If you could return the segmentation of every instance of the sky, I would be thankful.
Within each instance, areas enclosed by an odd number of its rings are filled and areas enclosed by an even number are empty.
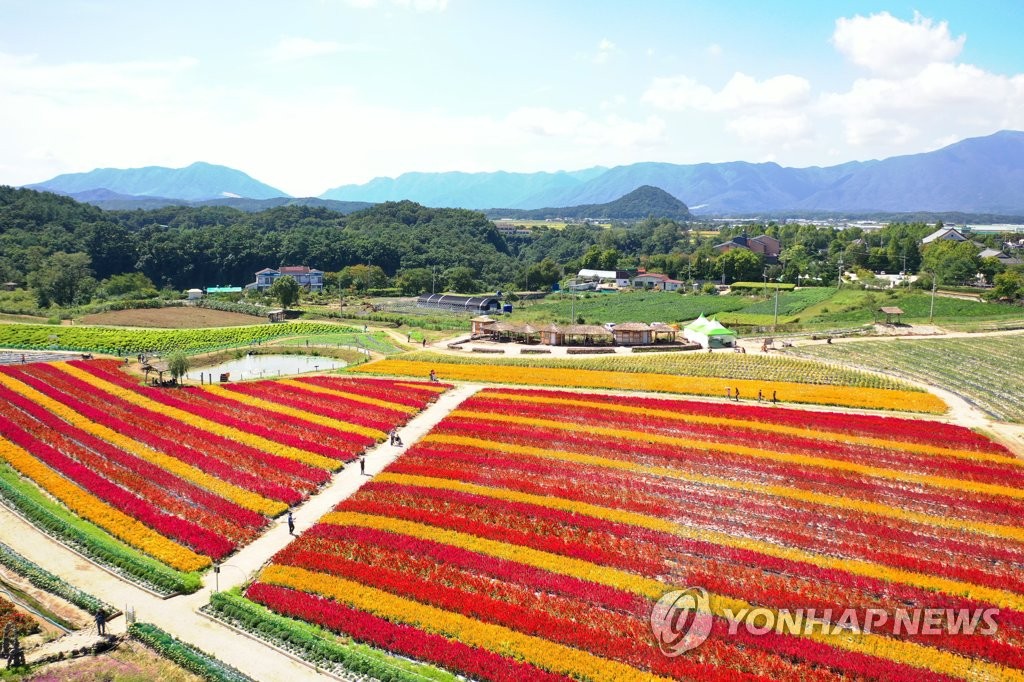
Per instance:
[[[199,160],[233,167],[294,196],[316,196],[331,188],[414,171],[557,171],[655,161],[683,164],[742,160],[805,167],[931,151],[965,138],[1024,127],[1024,18],[1020,0],[888,2],[621,0],[241,0],[154,2],[135,0],[0,0],[0,184],[22,185],[96,167],[184,166]]]

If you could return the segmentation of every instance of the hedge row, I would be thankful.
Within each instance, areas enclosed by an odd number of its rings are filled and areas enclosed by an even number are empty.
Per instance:
[[[795,289],[796,285],[792,283],[774,282],[735,282],[730,285],[730,289],[734,291],[739,290],[751,290],[778,289],[783,291],[787,291]]]
[[[26,579],[33,585],[38,588],[63,599],[91,614],[96,614],[101,608],[108,614],[117,612],[112,606],[66,582],[21,555],[4,543],[0,543],[0,564]]]
[[[244,598],[235,590],[228,592],[220,592],[212,594],[209,610],[236,626],[295,653],[305,660],[325,668],[327,664],[337,664],[351,671],[386,682],[422,682],[427,679],[442,682],[455,682],[458,678],[450,673],[434,667],[397,658],[379,650],[349,641],[347,642],[316,626],[276,614],[262,606]]]
[[[45,496],[34,486],[24,481],[8,466],[0,464],[0,497],[41,530],[89,557],[163,594],[196,592],[201,586],[199,574],[176,571],[122,543],[103,531],[76,516]]]
[[[187,643],[180,640],[152,624],[136,622],[130,625],[128,629],[129,635],[181,667],[211,682],[255,682],[251,677]]]

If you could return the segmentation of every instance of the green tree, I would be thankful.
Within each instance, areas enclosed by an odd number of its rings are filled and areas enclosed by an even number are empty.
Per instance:
[[[269,296],[279,301],[284,309],[288,308],[293,304],[298,301],[300,293],[300,288],[298,283],[292,276],[284,275],[276,278],[268,291]]]
[[[338,283],[345,288],[353,288],[358,291],[365,291],[369,289],[385,287],[389,281],[387,275],[381,267],[374,265],[356,264],[342,269],[338,274]]]
[[[175,351],[168,356],[168,367],[172,377],[176,382],[190,370],[190,363],[189,359],[184,352],[179,351]]]
[[[928,245],[924,253],[922,269],[930,272],[934,272],[939,283],[951,285],[962,284],[974,278],[981,266],[981,261],[978,255],[977,247],[969,241],[961,242],[955,242],[951,240],[941,240]]]
[[[480,286],[476,279],[476,273],[472,268],[464,266],[459,266],[448,269],[444,275],[448,290],[459,293],[472,293],[479,290]]]
[[[520,281],[520,286],[534,290],[549,289],[553,285],[561,280],[563,271],[560,265],[550,258],[546,258],[540,262],[529,266],[526,270],[524,279]]]
[[[401,291],[404,295],[415,295],[430,292],[434,282],[433,274],[429,268],[411,268],[400,272],[395,279],[395,284]]]
[[[114,275],[102,281],[97,288],[97,297],[106,299],[113,298],[128,298],[135,299],[156,298],[159,294],[153,282],[141,272]]]
[[[67,253],[59,251],[44,260],[38,269],[31,273],[28,278],[28,283],[35,291],[40,307],[48,307],[52,302],[62,307],[87,302],[96,288],[96,280],[92,277],[91,260],[87,253]]]
[[[763,264],[761,256],[745,248],[733,248],[718,257],[717,264],[720,272],[723,272],[727,282],[742,281],[752,281],[761,279]]]
[[[1019,269],[1014,268],[995,275],[994,280],[994,287],[992,291],[992,297],[999,300],[1006,299],[1011,301],[1024,298],[1024,273]]]

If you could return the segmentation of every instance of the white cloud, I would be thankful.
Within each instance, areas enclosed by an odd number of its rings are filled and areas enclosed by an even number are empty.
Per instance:
[[[716,43],[711,43],[706,49],[707,55],[713,58],[719,58],[723,53],[723,49],[720,45]]]
[[[63,95],[69,92],[99,96],[114,93],[125,93],[135,97],[158,97],[167,91],[177,76],[196,67],[199,61],[188,56],[164,61],[119,62],[111,63],[76,62],[61,64],[40,64],[36,55],[15,55],[0,53],[0,93],[45,96]]]
[[[946,21],[937,23],[916,13],[912,22],[903,21],[885,12],[864,17],[859,15],[849,18],[837,19],[832,41],[837,50],[855,64],[880,74],[896,76],[913,74],[933,62],[950,62],[961,53],[966,38],[963,34],[953,39]]]
[[[592,146],[610,145],[619,147],[638,146],[648,146],[656,143],[662,138],[665,128],[664,121],[654,115],[642,121],[631,121],[613,114],[601,119],[595,119],[583,112],[574,110],[559,111],[541,107],[523,107],[508,114],[505,120],[512,128],[535,136],[561,138],[580,144]]]
[[[726,129],[735,134],[744,142],[758,144],[788,144],[806,139],[810,133],[809,118],[803,114],[793,115],[751,115],[741,116],[726,123]]]
[[[343,49],[342,44],[332,41],[317,41],[312,39],[300,37],[286,37],[281,38],[278,43],[267,51],[267,55],[270,61],[280,63],[336,53]]]
[[[713,112],[723,112],[759,106],[784,107],[798,105],[808,100],[811,87],[809,81],[796,75],[782,75],[759,81],[745,74],[737,72],[719,92],[686,76],[656,78],[641,99],[657,108],[673,111],[682,111],[688,109]]]
[[[620,51],[615,43],[604,37],[598,44],[597,51],[591,56],[591,61],[596,64],[605,64]]]
[[[410,9],[414,11],[422,13],[435,12],[442,12],[446,10],[448,5],[448,0],[390,0],[389,5],[405,9]],[[382,5],[381,0],[343,0],[346,5],[358,9],[369,9],[378,7]]]

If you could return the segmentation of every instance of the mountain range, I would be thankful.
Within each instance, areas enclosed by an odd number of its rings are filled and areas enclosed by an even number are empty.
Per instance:
[[[701,215],[737,215],[793,213],[954,212],[1024,215],[1024,131],[1003,131],[984,137],[966,139],[932,152],[822,167],[793,168],[771,163],[736,162],[688,164],[644,162],[610,168],[597,167],[571,172],[505,173],[407,173],[394,178],[377,178],[361,185],[345,185],[323,192],[319,200],[371,203],[407,199],[432,207],[493,208],[558,211],[541,207],[590,207],[612,202],[643,186],[662,189]],[[287,195],[234,169],[198,162],[186,168],[100,169],[86,173],[64,175],[28,187],[65,194],[108,208],[128,208],[135,202],[199,202],[281,198]]]

